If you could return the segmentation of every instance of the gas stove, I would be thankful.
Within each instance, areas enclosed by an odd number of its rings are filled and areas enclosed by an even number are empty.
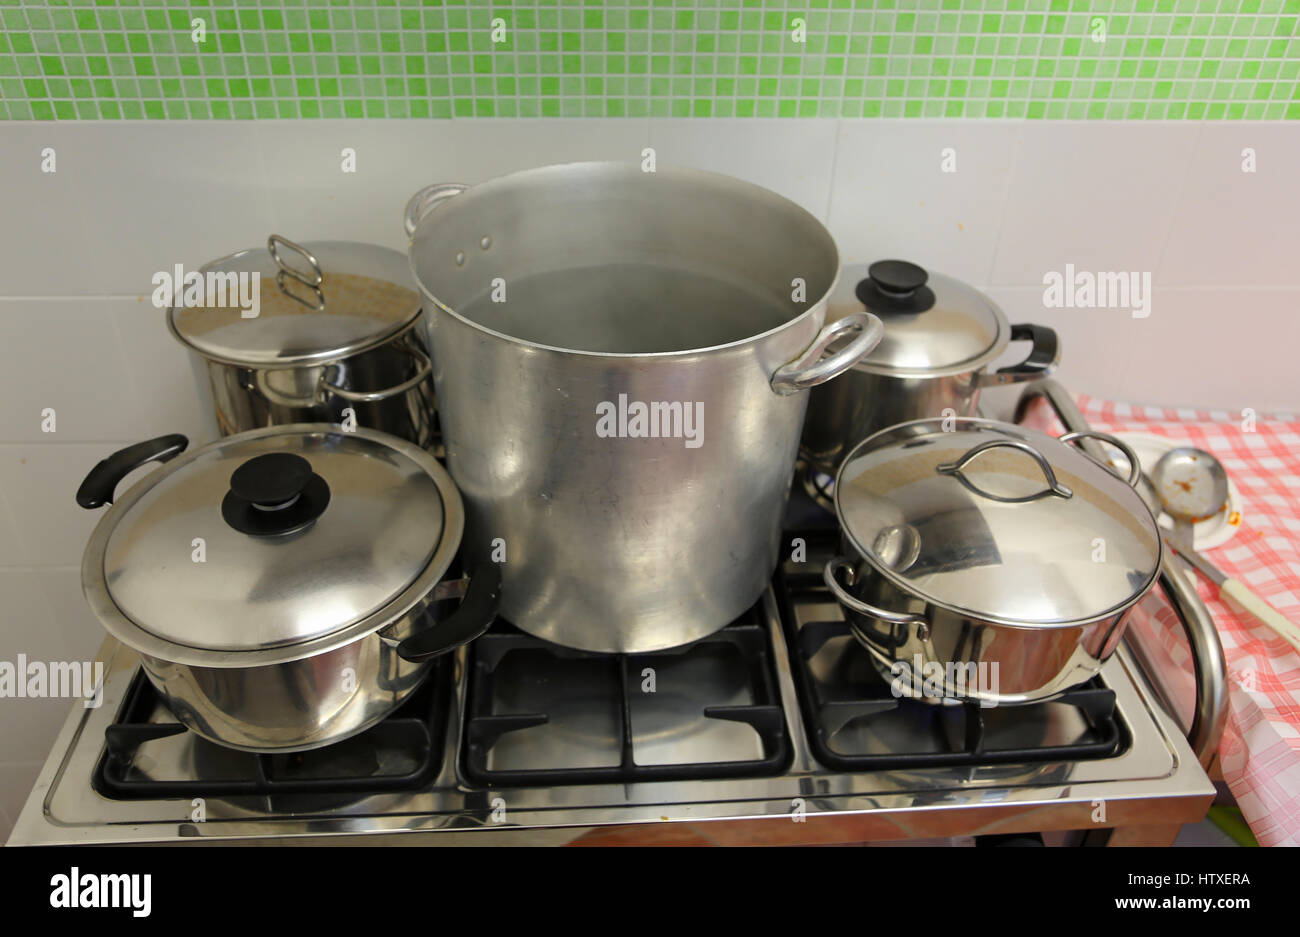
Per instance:
[[[939,839],[964,842],[985,834],[1064,831],[1076,841],[1162,842],[1204,815],[1215,789],[1129,646],[1122,646],[1095,679],[1050,702],[984,709],[971,705],[938,706],[896,696],[871,664],[821,580],[821,567],[839,544],[833,518],[795,486],[786,541],[804,544],[798,559],[784,562],[757,604],[726,628],[687,647],[647,654],[603,655],[557,647],[500,622],[475,643],[442,660],[421,690],[384,722],[343,743],[299,754],[256,755],[223,749],[182,729],[158,699],[131,649],[109,639],[98,656],[106,664],[102,706],[71,713],[12,834],[11,844],[269,841],[288,843],[821,843]]]
[[[441,666],[422,690],[384,723],[344,743],[295,755],[256,755],[223,749],[180,729],[144,679],[132,651],[110,640],[100,654],[106,665],[104,704],[72,713],[15,829],[11,844],[162,842],[283,839],[313,843],[414,837],[436,843],[495,841],[541,842],[683,837],[722,841],[824,842],[973,835],[1024,830],[1079,830],[1193,821],[1201,817],[1214,791],[1173,720],[1164,713],[1127,650],[1121,650],[1095,681],[1055,701],[1020,707],[943,707],[896,697],[871,667],[820,582],[820,564],[829,553],[829,537],[801,530],[809,545],[806,563],[786,563],[755,607],[719,633],[682,649],[641,655],[596,655],[552,646],[503,624]]]

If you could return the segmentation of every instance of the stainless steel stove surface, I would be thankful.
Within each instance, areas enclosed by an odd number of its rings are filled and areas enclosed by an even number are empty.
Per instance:
[[[451,660],[387,723],[339,745],[294,756],[258,756],[226,751],[177,728],[140,675],[134,653],[110,640],[103,651],[107,671],[103,706],[72,713],[14,831],[12,843],[200,842],[222,840],[464,843],[671,840],[690,829],[720,842],[826,842],[1179,824],[1200,818],[1214,791],[1172,719],[1163,712],[1126,649],[1119,652],[1093,685],[1072,700],[979,712],[897,700],[865,664],[863,650],[834,633],[837,608],[815,585],[829,540],[812,536],[807,563],[787,563],[755,609],[726,629],[685,649],[624,657],[568,652],[502,625]]]

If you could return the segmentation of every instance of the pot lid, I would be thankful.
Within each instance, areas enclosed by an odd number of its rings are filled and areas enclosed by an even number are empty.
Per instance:
[[[420,305],[404,254],[380,246],[351,242],[311,242],[299,245],[273,234],[266,247],[246,250],[208,264],[200,270],[205,287],[201,295],[195,286],[176,295],[169,313],[170,328],[180,340],[207,357],[237,365],[279,367],[332,360],[372,347],[404,329],[419,315]],[[227,293],[227,280],[212,279],[212,289],[207,288],[210,276],[240,274],[257,280],[236,281],[245,292],[237,299]]]
[[[427,590],[409,590],[413,583],[441,576],[459,544],[462,524],[459,497],[444,470],[418,447],[368,430],[347,431],[321,424],[301,424],[226,437],[170,462],[137,485],[106,514],[87,551],[88,590],[102,556],[102,580],[113,608],[145,633],[185,649],[248,651],[298,645],[345,631],[377,630],[416,604]]]
[[[1156,522],[1139,496],[1125,481],[1073,445],[1025,427],[979,419],[931,420],[902,424],[877,433],[860,443],[846,458],[835,484],[836,511],[846,536],[875,569],[909,593],[966,615],[1016,625],[1049,625],[1088,620],[1118,611],[1146,592],[1160,568],[1161,545]]]
[[[1004,314],[986,295],[957,279],[929,272],[914,263],[898,260],[882,260],[868,265],[846,265],[829,303],[828,321],[863,308],[879,317],[884,325],[884,337],[858,366],[874,371],[929,371],[963,367],[973,368],[1000,353],[1009,340],[1009,328]]]

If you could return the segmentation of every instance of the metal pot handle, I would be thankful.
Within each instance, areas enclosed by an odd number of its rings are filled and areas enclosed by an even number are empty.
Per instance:
[[[1056,332],[1049,327],[1033,324],[1023,323],[1010,326],[1010,341],[1028,340],[1033,343],[1029,355],[1020,363],[1004,367],[993,373],[985,373],[981,379],[981,386],[998,386],[1025,382],[1045,377],[1053,373],[1060,364],[1060,346]]]
[[[403,393],[427,379],[433,370],[430,358],[417,348],[406,346],[399,346],[401,350],[410,355],[417,363],[417,373],[412,377],[397,385],[377,391],[365,392],[349,390],[326,378],[330,368],[323,369],[318,386],[319,390],[349,401],[360,402],[377,402]],[[337,367],[337,364],[329,367]]]
[[[501,573],[499,563],[486,562],[473,569],[468,579],[441,583],[434,590],[433,600],[452,597],[463,589],[464,599],[455,612],[444,620],[433,623],[401,641],[397,647],[397,654],[407,661],[422,662],[444,654],[476,639],[488,630],[497,617],[500,603]]]
[[[279,269],[276,275],[276,283],[281,292],[290,298],[309,308],[319,311],[324,309],[326,304],[321,287],[323,280],[323,271],[317,258],[305,247],[278,234],[271,234],[267,240],[267,249]],[[311,269],[309,274],[288,263],[280,254],[280,246],[290,249],[305,260]],[[314,296],[314,302],[310,302],[287,288],[286,277],[291,278],[310,289]]]
[[[991,500],[1007,503],[1023,503],[1038,500],[1051,494],[1066,499],[1073,497],[1073,492],[1059,482],[1052,467],[1043,454],[1026,442],[1019,440],[999,438],[972,447],[957,461],[935,465],[936,472],[954,477],[969,490]],[[1030,495],[1015,497],[997,495],[979,488],[961,472],[969,463],[982,454],[995,448],[1014,448],[1031,456],[1040,468],[1049,487]]]
[[[1119,439],[1109,434],[1093,431],[1078,431],[1067,433],[1057,438],[1062,442],[1069,443],[1075,440],[1088,439],[1100,440],[1120,450],[1128,461],[1130,469],[1129,476],[1126,480],[1130,487],[1137,488],[1142,472],[1139,458],[1132,448]],[[1085,449],[1081,449],[1084,455],[1101,465],[1109,471],[1114,472],[1113,467],[1097,458]]]
[[[917,625],[928,630],[928,619],[921,614],[891,612],[866,603],[849,593],[839,581],[838,574],[841,570],[847,571],[853,585],[854,565],[847,557],[837,556],[828,561],[824,568],[823,579],[837,601],[845,607],[857,613],[899,625]]]
[[[468,185],[457,183],[440,183],[427,186],[417,191],[407,203],[404,214],[404,227],[408,237],[413,237],[419,224],[437,205],[467,189]]]
[[[856,364],[878,345],[884,334],[883,322],[874,315],[864,312],[854,312],[822,328],[814,340],[800,356],[777,369],[770,381],[773,391],[782,396],[788,396],[834,378]],[[843,336],[852,332],[860,332],[855,338],[841,349],[822,359],[823,355],[828,347]]]

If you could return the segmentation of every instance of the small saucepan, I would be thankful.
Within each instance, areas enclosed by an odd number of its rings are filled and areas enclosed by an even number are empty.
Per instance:
[[[1151,590],[1161,567],[1162,541],[1154,517],[1134,489],[1140,473],[1137,457],[1119,440],[1098,433],[1072,433],[1058,438],[1014,424],[967,418],[920,420],[892,427],[870,436],[851,451],[837,474],[834,494],[842,535],[842,555],[827,563],[824,579],[847,616],[854,634],[898,693],[934,702],[973,700],[987,706],[1049,699],[1095,675],[1119,644],[1133,606]],[[1119,448],[1131,468],[1127,482],[1071,443],[1087,436]]]

